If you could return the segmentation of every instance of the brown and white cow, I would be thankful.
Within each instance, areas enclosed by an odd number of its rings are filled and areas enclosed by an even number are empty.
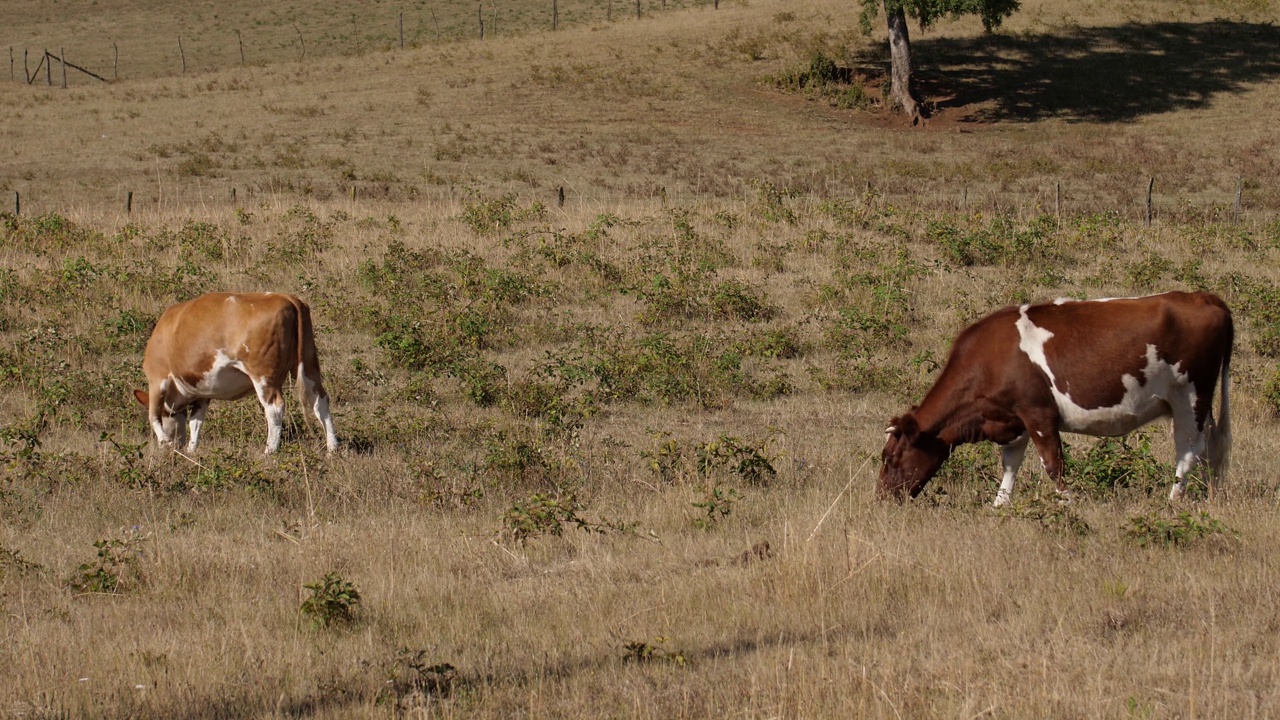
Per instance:
[[[1157,419],[1172,416],[1177,465],[1170,500],[1182,495],[1188,471],[1207,462],[1213,479],[1223,478],[1230,451],[1228,376],[1234,334],[1231,313],[1220,297],[1206,293],[1171,292],[1147,297],[1085,301],[1059,300],[1054,303],[1003,308],[971,325],[957,337],[941,375],[920,404],[889,423],[878,487],[879,496],[916,496],[959,444],[990,440],[1002,446],[1003,477],[994,505],[1007,504],[1029,440],[1034,443],[1047,473],[1065,493],[1060,431],[1097,436],[1121,436]],[[1213,421],[1211,406],[1217,384],[1221,389],[1218,424]]]
[[[279,448],[284,414],[283,386],[288,374],[296,375],[299,396],[305,408],[309,406],[323,427],[330,452],[338,447],[327,394],[322,384],[309,307],[295,295],[274,293],[210,293],[168,308],[159,318],[147,345],[142,366],[150,389],[134,391],[138,401],[148,408],[149,420],[161,445],[176,448],[187,433],[188,415],[190,428],[187,451],[195,450],[210,399],[234,400],[255,392],[264,409],[268,426],[266,454]]]

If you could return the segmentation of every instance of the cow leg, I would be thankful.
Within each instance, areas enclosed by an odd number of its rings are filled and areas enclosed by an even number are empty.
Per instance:
[[[1010,501],[1017,473],[1024,459],[1029,439],[1029,435],[1025,434],[1008,444],[1001,446],[1003,473],[1002,481],[993,506],[997,508],[1004,506]]]
[[[172,446],[175,450],[183,445],[186,439],[188,431],[188,422],[189,406],[183,406],[172,411],[172,420],[174,424],[173,442]]]
[[[263,407],[268,427],[267,443],[265,453],[269,455],[277,451],[279,447],[282,433],[284,414],[285,414],[283,396],[278,386],[265,382],[255,381],[255,387],[259,400]]]
[[[1184,401],[1175,397],[1170,403],[1173,419],[1173,428],[1175,447],[1176,471],[1176,480],[1170,492],[1169,501],[1177,501],[1182,497],[1186,488],[1187,475],[1194,469],[1204,470],[1207,445],[1205,427],[1198,423],[1190,400]]]
[[[193,453],[198,445],[199,437],[209,403],[209,399],[200,399],[193,402],[190,407],[190,412],[188,421],[189,435],[186,450]]]
[[[301,372],[302,381],[300,385],[304,410],[310,408],[324,429],[327,449],[332,452],[338,449],[339,444],[330,410],[329,398],[318,374],[314,378],[304,368]]]

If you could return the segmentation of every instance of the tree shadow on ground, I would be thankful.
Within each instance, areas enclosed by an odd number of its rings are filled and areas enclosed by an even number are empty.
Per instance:
[[[1076,122],[1129,122],[1150,114],[1207,107],[1224,95],[1243,93],[1251,84],[1273,81],[1280,76],[1280,28],[1273,25],[1231,21],[1132,23],[1115,27],[1083,28],[1050,34],[992,35],[969,38],[923,38],[912,43],[914,64],[927,72],[917,73],[922,100],[939,112],[955,108],[973,122],[1027,122],[1055,118]]]

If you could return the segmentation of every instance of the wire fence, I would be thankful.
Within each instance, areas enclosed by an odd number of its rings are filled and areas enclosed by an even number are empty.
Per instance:
[[[116,22],[120,32],[68,38],[46,35],[40,39],[47,44],[9,43],[11,82],[66,87],[68,83],[160,77],[328,57],[357,56],[373,52],[447,44],[466,39],[497,39],[543,30],[640,19],[668,11],[693,8],[719,9],[720,0],[481,0],[475,3],[449,3],[375,15],[364,9],[354,11],[348,6],[312,9],[292,16],[277,16],[236,28],[226,21],[200,26],[174,19],[145,23]]]
[[[1233,226],[1245,230],[1262,228],[1280,238],[1280,207],[1250,204],[1245,180],[1238,177],[1234,191],[1162,195],[1152,178],[1143,178],[1130,197],[1105,199],[1092,195],[1088,189],[1052,183],[1022,190],[937,192],[910,192],[879,187],[873,183],[819,193],[786,193],[782,203],[799,208],[835,202],[872,202],[913,212],[932,214],[976,214],[1011,217],[1021,221],[1053,216],[1059,223],[1104,214],[1126,222],[1150,227],[1174,225]],[[361,185],[299,188],[286,183],[270,182],[236,184],[230,181],[164,183],[160,189],[119,187],[112,193],[68,196],[63,192],[13,191],[9,210],[16,216],[63,212],[68,206],[118,212],[125,217],[190,213],[198,210],[220,212],[265,205],[288,205],[311,202],[380,209],[406,203],[461,208],[488,195],[470,186],[397,187]],[[589,186],[561,185],[516,193],[520,203],[540,203],[551,211],[569,213],[650,205],[655,208],[755,206],[762,200],[746,182],[739,193],[708,193],[659,187],[651,193],[605,193]],[[506,194],[507,189],[491,189],[491,194]]]

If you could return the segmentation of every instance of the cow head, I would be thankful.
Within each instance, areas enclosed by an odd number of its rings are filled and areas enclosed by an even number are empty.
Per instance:
[[[148,409],[148,417],[154,431],[161,446],[176,448],[185,441],[187,414],[187,409],[183,407],[175,412],[161,394],[153,398],[148,392],[141,390],[135,390],[134,395],[138,402]]]
[[[876,494],[881,498],[893,497],[901,502],[907,493],[913,498],[917,496],[950,455],[951,447],[940,439],[936,433],[926,432],[921,429],[915,416],[910,412],[890,421],[886,434],[886,443],[882,453],[882,465]]]

